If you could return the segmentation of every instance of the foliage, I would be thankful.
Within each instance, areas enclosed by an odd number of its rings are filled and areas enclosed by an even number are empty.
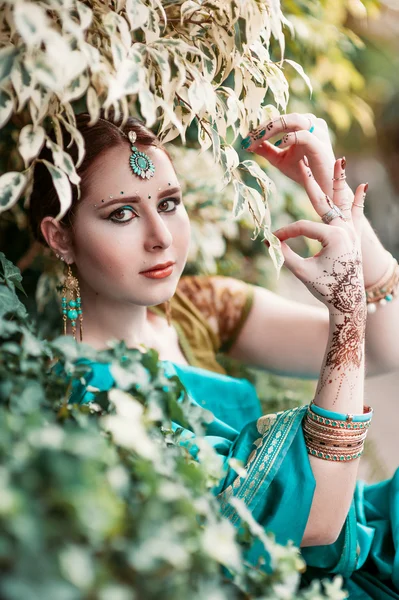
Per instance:
[[[239,532],[220,513],[212,489],[220,477],[221,467],[217,455],[205,441],[203,424],[210,415],[191,405],[177,377],[166,378],[154,351],[127,350],[122,341],[99,353],[69,337],[58,338],[52,342],[40,340],[15,292],[15,285],[21,288],[19,272],[1,254],[0,297],[0,553],[1,572],[0,595],[5,600],[65,600],[86,599],[117,600],[162,598],[174,600],[190,597],[203,600],[231,598],[290,599],[344,598],[340,578],[299,592],[300,571],[305,567],[297,549],[291,546],[281,547],[255,523],[243,505],[237,505],[245,525]],[[116,384],[108,393],[96,391],[95,401],[85,405],[69,404],[68,399],[73,385],[84,377],[88,366],[77,360],[82,357],[111,363]],[[245,550],[254,538],[260,538],[271,561],[272,574],[250,566],[245,561]],[[200,462],[193,460],[188,446],[179,444],[179,431],[172,430],[171,419],[195,431]]]

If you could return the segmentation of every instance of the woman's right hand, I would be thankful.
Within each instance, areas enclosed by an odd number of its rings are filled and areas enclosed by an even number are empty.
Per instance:
[[[332,203],[346,208],[342,209],[345,220],[338,216],[328,224],[303,220],[295,222],[274,232],[280,241],[286,265],[298,279],[304,283],[311,293],[328,307],[331,316],[335,317],[356,315],[355,321],[359,324],[366,321],[366,302],[364,285],[360,242],[365,185],[361,185],[357,188],[353,203],[346,202],[345,173],[340,159],[335,162],[334,175],[335,190],[332,201],[323,192],[313,177],[309,168],[302,164],[301,168],[305,187],[314,208],[321,217],[331,209]],[[302,258],[287,245],[286,240],[300,236],[305,236],[319,241],[323,247],[314,257]]]

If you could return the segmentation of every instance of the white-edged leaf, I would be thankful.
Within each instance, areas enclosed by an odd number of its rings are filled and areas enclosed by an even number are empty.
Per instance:
[[[284,62],[286,62],[290,64],[300,75],[304,80],[310,91],[312,93],[313,90],[311,82],[309,77],[305,72],[302,66],[296,62],[292,60],[288,59],[284,59]]]
[[[68,176],[71,182],[77,186],[80,182],[80,178],[76,172],[71,156],[60,147],[49,139],[46,140],[46,145],[52,152],[54,163],[54,165],[64,171]]]
[[[26,2],[19,0],[15,3],[14,14],[14,20],[16,28],[26,44],[29,48],[38,47],[46,36],[49,28],[48,24],[49,22],[45,11],[38,3]]]
[[[242,182],[237,179],[233,179],[233,185],[235,193],[234,198],[233,212],[233,216],[237,219],[241,216],[245,209],[248,197],[248,190],[246,186]]]
[[[13,68],[14,62],[18,54],[18,49],[11,45],[5,47],[0,50],[0,83],[5,82],[9,77]]]
[[[148,20],[150,15],[150,11],[148,7],[143,4],[140,0],[126,0],[126,4],[125,8],[127,17],[130,25],[131,31],[141,28],[146,24]]]
[[[80,21],[80,25],[82,30],[86,30],[90,25],[92,21],[93,14],[91,8],[90,8],[82,2],[79,0],[76,1],[76,6],[78,13]]]
[[[43,160],[42,161],[45,165],[49,171],[60,202],[60,209],[56,219],[62,219],[70,207],[72,202],[72,192],[70,183],[68,178],[66,174],[60,169],[49,162],[50,161]]]
[[[5,211],[12,207],[17,202],[23,191],[27,181],[27,178],[25,174],[18,172],[8,172],[0,177],[0,213]]]
[[[150,127],[155,123],[156,119],[156,110],[157,106],[154,95],[147,89],[142,89],[139,93],[140,109],[141,113],[145,120],[147,127]]]
[[[98,96],[96,91],[93,87],[89,87],[86,96],[87,107],[91,118],[90,121],[90,125],[92,125],[98,120],[100,113],[100,104]]]
[[[268,226],[263,226],[263,236],[262,241],[266,240],[270,243],[269,250],[269,254],[271,258],[277,272],[278,277],[281,269],[281,268],[284,263],[284,257],[281,251],[281,244],[279,240],[270,230]]]
[[[25,167],[27,167],[29,162],[38,155],[44,143],[45,135],[45,130],[40,126],[33,127],[30,123],[21,129],[19,137],[19,144],[18,149],[23,159],[24,159]]]
[[[14,106],[14,102],[12,97],[9,93],[4,90],[0,89],[0,128],[6,124],[11,115],[13,111]]]
[[[84,158],[85,152],[85,146],[84,139],[80,131],[75,127],[70,124],[61,114],[56,114],[58,115],[54,115],[54,118],[58,119],[70,134],[73,140],[76,144],[78,148],[78,160],[76,164],[76,168],[79,168]]]
[[[25,66],[22,61],[16,61],[13,69],[11,75],[11,79],[16,95],[18,99],[18,105],[17,112],[21,111],[25,104],[28,99],[32,96],[35,85],[34,84],[32,76],[28,69]]]

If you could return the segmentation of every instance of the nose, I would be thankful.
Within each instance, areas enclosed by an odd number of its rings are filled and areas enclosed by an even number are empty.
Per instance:
[[[146,250],[150,252],[159,249],[167,249],[172,243],[172,236],[162,216],[157,211],[148,218],[147,225],[148,223],[144,244]]]

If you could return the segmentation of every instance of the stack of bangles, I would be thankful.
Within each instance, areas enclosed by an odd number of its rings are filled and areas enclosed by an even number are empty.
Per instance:
[[[306,447],[309,454],[325,460],[341,462],[355,460],[362,455],[364,448],[364,443],[370,424],[373,412],[371,407],[365,405],[363,414],[357,415],[343,414],[329,411],[318,406],[312,402],[309,406],[303,421],[303,428]]]
[[[377,309],[377,305],[382,306],[393,300],[394,297],[398,294],[399,286],[399,266],[397,260],[392,257],[391,263],[388,269],[377,283],[371,286],[366,287],[366,297],[368,313],[374,313]]]

